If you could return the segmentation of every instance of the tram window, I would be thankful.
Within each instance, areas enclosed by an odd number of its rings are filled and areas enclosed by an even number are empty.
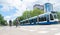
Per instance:
[[[37,22],[37,18],[35,18],[34,21]]]
[[[33,21],[33,19],[30,19],[29,22],[32,23]]]
[[[28,20],[25,22],[28,23]]]
[[[55,14],[54,16],[55,20],[57,17]]]
[[[39,21],[41,21],[41,17],[40,16]]]
[[[31,21],[33,22],[33,18]]]
[[[39,21],[46,21],[46,17],[41,17],[40,16]]]
[[[23,23],[25,23],[24,21]]]
[[[23,23],[25,23],[24,21]]]
[[[50,20],[54,20],[53,17],[52,13],[51,15],[50,13]]]
[[[37,23],[37,19],[36,17],[36,21]]]
[[[43,20],[44,21],[46,21],[46,17],[44,15]]]
[[[44,17],[44,21],[46,21],[46,17]]]
[[[42,21],[42,18],[40,16],[39,21]]]

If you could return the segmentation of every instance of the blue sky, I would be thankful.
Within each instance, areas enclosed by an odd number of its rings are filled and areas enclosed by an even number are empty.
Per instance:
[[[48,2],[53,4],[54,8],[54,10],[59,11],[60,9],[60,0],[48,0],[50,1],[46,0],[21,0],[23,1],[19,0],[0,0],[0,14],[2,14],[3,15],[5,20],[9,21],[10,19],[13,20],[17,17],[22,15],[22,14],[26,9],[26,7],[28,11],[29,10],[33,9],[33,5],[36,4],[41,4],[42,5]]]

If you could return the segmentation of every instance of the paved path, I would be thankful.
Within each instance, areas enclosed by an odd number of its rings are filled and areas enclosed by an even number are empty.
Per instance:
[[[20,26],[16,28],[17,27],[13,26],[12,27],[6,26],[0,27],[0,35],[60,35],[60,25],[40,25],[38,26]]]

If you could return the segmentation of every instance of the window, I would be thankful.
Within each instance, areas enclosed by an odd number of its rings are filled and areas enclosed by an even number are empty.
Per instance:
[[[54,16],[55,20],[57,17],[56,13]]]
[[[34,22],[34,19],[33,19],[30,21]]]
[[[37,18],[35,18],[34,21],[37,22]]]
[[[37,18],[34,18],[33,21],[35,24],[37,22]]]
[[[25,23],[25,21],[22,22]]]
[[[46,21],[46,16],[42,16],[44,17],[39,17],[39,21]]]
[[[54,20],[53,17],[52,13],[51,15],[50,13],[50,20]]]
[[[33,19],[30,19],[29,22],[32,23],[33,21]]]
[[[28,23],[28,20],[25,22]]]

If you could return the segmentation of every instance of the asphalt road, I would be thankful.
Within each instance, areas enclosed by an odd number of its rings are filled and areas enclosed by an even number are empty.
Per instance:
[[[0,35],[60,35],[60,24],[55,24],[57,25],[40,25],[36,26],[38,25],[32,26],[18,26],[17,28],[14,26],[10,27],[8,26],[4,26],[0,27]]]

